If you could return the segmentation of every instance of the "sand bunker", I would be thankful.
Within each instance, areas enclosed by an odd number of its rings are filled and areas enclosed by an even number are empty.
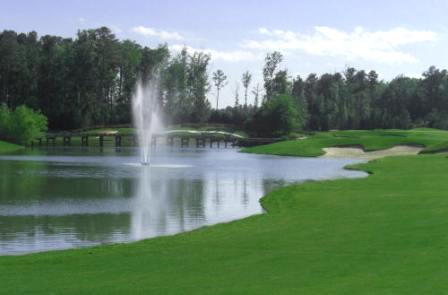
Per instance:
[[[421,147],[409,146],[405,146],[401,145],[389,149],[369,152],[365,152],[363,149],[354,147],[338,147],[324,148],[325,154],[321,157],[332,158],[355,158],[369,160],[381,158],[390,156],[409,155],[416,155],[424,149]]]

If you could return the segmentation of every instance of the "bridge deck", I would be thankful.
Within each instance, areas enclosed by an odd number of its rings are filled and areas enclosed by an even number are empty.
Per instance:
[[[165,134],[159,134],[153,135],[152,142],[153,145],[163,144],[164,143],[170,146],[178,145],[182,147],[187,147],[191,146],[199,148],[203,148],[207,145],[211,147],[215,146],[219,148],[221,146],[226,147],[244,147],[272,143],[280,140],[276,138],[243,138],[234,136],[218,134],[182,134],[169,133]],[[111,144],[116,147],[127,146],[136,146],[138,142],[136,134],[124,134],[107,132],[94,134],[90,133],[76,132],[58,132],[56,133],[49,133],[32,141],[32,146],[53,145],[61,144],[64,146],[78,145],[83,146],[88,146],[90,145],[102,147],[107,143]],[[166,138],[165,142],[161,141],[162,138]],[[60,142],[57,142],[58,138]]]

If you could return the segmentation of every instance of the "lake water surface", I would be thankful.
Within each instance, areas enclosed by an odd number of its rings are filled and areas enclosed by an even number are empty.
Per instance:
[[[343,177],[363,177],[364,173],[341,169],[346,165],[357,161],[348,159],[299,158],[255,155],[240,153],[234,149],[172,149],[155,152],[151,167],[140,166],[137,149],[107,150],[72,148],[60,149],[26,151],[22,154],[0,156],[0,255],[5,255],[88,246],[107,243],[126,242],[191,230],[199,227],[242,218],[264,212],[258,200],[269,191],[289,183]]]

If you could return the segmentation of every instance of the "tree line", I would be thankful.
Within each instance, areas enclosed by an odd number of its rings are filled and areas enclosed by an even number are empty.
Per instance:
[[[166,45],[161,45],[155,48],[144,47],[130,40],[119,40],[106,26],[96,29],[79,31],[75,39],[46,35],[39,38],[36,32],[22,33],[6,30],[0,33],[0,103],[12,110],[23,105],[42,112],[48,119],[49,128],[57,130],[83,128],[96,125],[127,124],[131,122],[131,99],[138,78],[151,79],[156,75],[160,82],[159,93],[160,104],[170,123],[225,123],[234,125],[260,136],[278,136],[296,130],[362,129],[385,128],[407,128],[423,126],[448,129],[448,71],[431,67],[419,78],[399,76],[390,81],[379,80],[377,72],[348,68],[340,73],[310,74],[306,77],[291,77],[287,69],[283,68],[283,55],[277,51],[267,54],[262,72],[263,84],[256,84],[248,70],[241,75],[241,90],[239,84],[234,87],[234,106],[219,108],[221,89],[229,87],[226,75],[221,69],[209,74],[210,55],[200,52],[191,53],[184,50],[176,54],[171,54]],[[207,97],[213,87],[216,91],[215,101],[209,101]]]
[[[47,117],[50,129],[75,129],[98,125],[117,124],[126,124],[131,122],[131,99],[138,78],[152,79],[154,75],[161,76],[160,99],[165,110],[180,122],[193,122],[206,120],[210,105],[206,98],[209,87],[207,69],[211,57],[201,52],[190,54],[185,50],[175,56],[170,57],[170,52],[165,44],[155,48],[143,47],[133,41],[127,40],[119,41],[107,26],[96,29],[79,31],[75,39],[48,35],[38,38],[37,32],[22,33],[6,30],[0,33],[0,103],[11,109],[23,105],[40,110]]]
[[[374,70],[368,72],[349,67],[341,73],[326,73],[319,76],[313,72],[305,78],[298,76],[291,78],[287,70],[279,67],[283,58],[282,54],[277,52],[267,54],[263,70],[264,86],[261,106],[244,104],[240,106],[238,90],[235,95],[235,106],[214,112],[214,121],[239,124],[258,134],[279,135],[295,129],[302,129],[314,131],[324,131],[334,129],[360,129],[391,128],[406,129],[416,127],[428,127],[444,129],[448,129],[448,72],[432,66],[422,74],[422,78],[413,78],[400,75],[390,81],[379,80],[378,75]],[[259,90],[254,91],[255,103],[260,96]],[[242,79],[243,84],[247,88],[244,82],[248,74],[244,73]],[[281,129],[270,130],[274,126],[285,126]]]

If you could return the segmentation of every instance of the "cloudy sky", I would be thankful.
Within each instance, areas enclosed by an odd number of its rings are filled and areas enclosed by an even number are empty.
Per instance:
[[[398,75],[418,76],[431,65],[448,69],[448,24],[446,16],[448,9],[448,1],[436,0],[419,1],[409,0],[382,1],[330,0],[301,1],[297,0],[241,0],[209,1],[201,0],[166,0],[162,1],[142,0],[115,1],[109,0],[68,0],[64,1],[0,0],[0,30],[11,29],[22,32],[35,30],[40,34],[54,34],[74,38],[78,29],[93,28],[105,25],[111,28],[120,39],[132,39],[143,45],[154,47],[161,43],[167,43],[174,52],[186,46],[192,50],[201,50],[210,53],[212,57],[210,72],[220,68],[229,76],[229,83],[223,91],[222,104],[233,104],[236,85],[246,69],[254,75],[253,87],[257,82],[262,83],[261,75],[264,57],[267,52],[275,50],[283,52],[285,58],[282,67],[288,69],[291,76],[341,71],[350,66],[366,70],[375,69],[382,79],[389,80]],[[214,91],[210,92],[210,100],[214,100]]]

